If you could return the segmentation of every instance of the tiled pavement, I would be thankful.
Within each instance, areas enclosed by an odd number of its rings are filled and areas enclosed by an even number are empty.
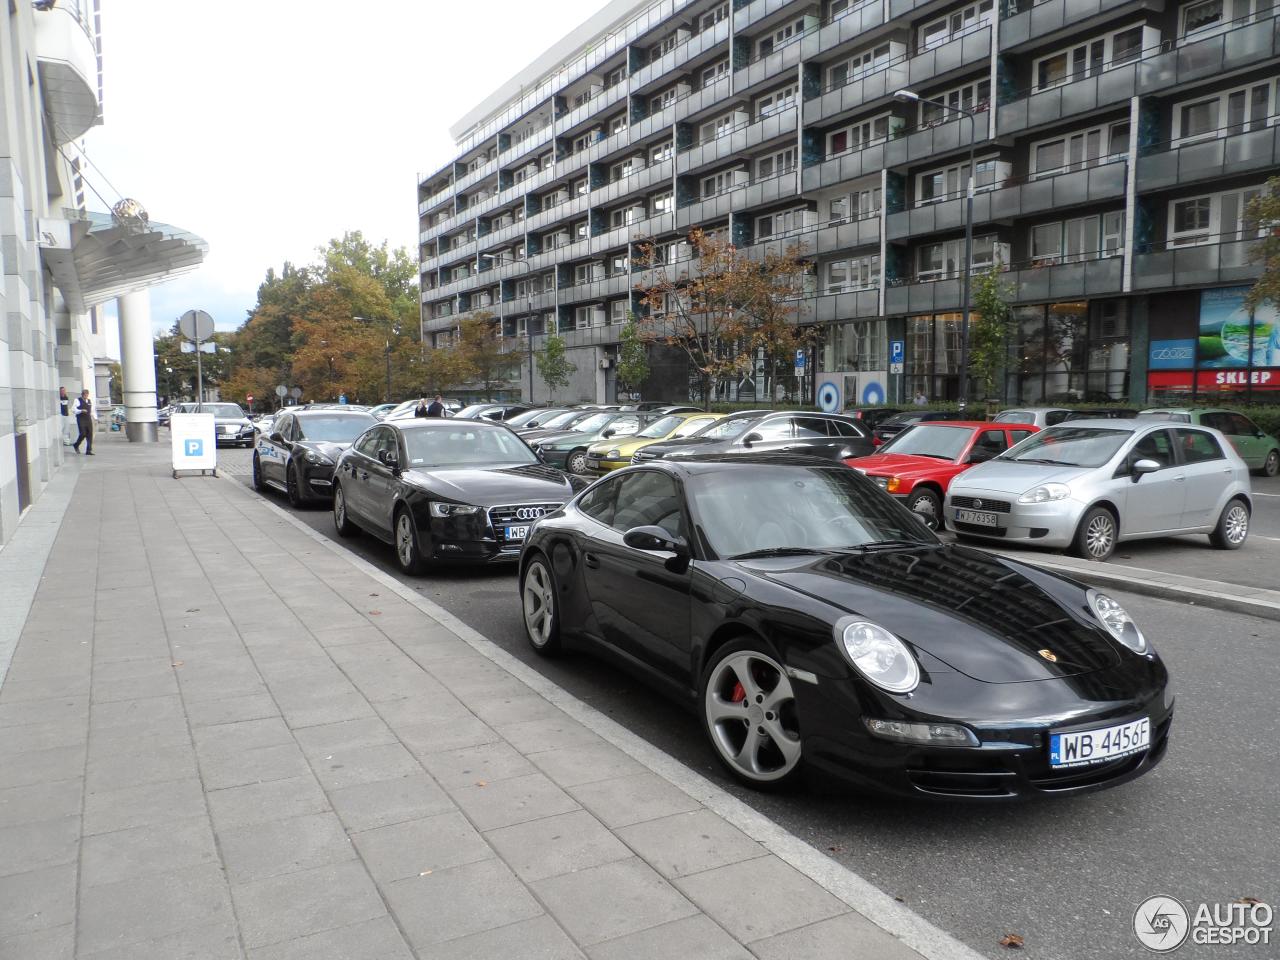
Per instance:
[[[0,691],[0,960],[398,960],[434,958],[913,958],[919,955],[683,791],[572,718],[447,628],[276,515],[240,486],[210,478],[170,479],[161,449],[104,444],[103,456],[83,467]]]

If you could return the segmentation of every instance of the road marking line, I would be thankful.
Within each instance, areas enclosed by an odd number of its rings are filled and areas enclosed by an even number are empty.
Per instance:
[[[441,607],[335,541],[319,533],[280,506],[244,487],[242,483],[225,474],[223,478],[243,489],[300,531],[449,629],[480,653],[650,770],[694,798],[846,904],[929,960],[985,960],[980,954],[905,906],[858,874],[829,857],[695,771],[574,696],[494,643]]]

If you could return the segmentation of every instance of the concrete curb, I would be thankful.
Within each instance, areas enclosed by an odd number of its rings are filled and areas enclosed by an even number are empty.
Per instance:
[[[874,884],[830,858],[706,778],[574,696],[510,654],[440,606],[406,586],[380,568],[351,553],[339,543],[315,531],[284,508],[255,494],[225,472],[220,476],[316,542],[450,630],[485,657],[527,685],[531,689],[619,749],[708,808],[834,896],[929,960],[981,960],[981,955],[877,888]]]
[[[1109,587],[1146,596],[1182,602],[1272,620],[1280,621],[1280,592],[1238,586],[1225,582],[1163,574],[1149,569],[1047,556],[1029,555],[1020,552],[992,550],[995,554],[1055,573],[1069,576],[1093,586]]]

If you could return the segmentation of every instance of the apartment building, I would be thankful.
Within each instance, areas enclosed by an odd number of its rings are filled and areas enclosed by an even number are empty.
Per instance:
[[[694,227],[722,233],[747,252],[795,244],[811,264],[812,278],[797,317],[821,332],[810,356],[796,367],[802,395],[832,406],[925,396],[941,400],[958,396],[965,194],[972,148],[975,181],[973,271],[1000,262],[1013,294],[1016,320],[1002,383],[1005,399],[1020,402],[1280,399],[1280,324],[1273,309],[1247,314],[1242,296],[1261,268],[1249,258],[1260,233],[1246,206],[1280,170],[1280,11],[1264,0],[666,0],[656,4],[614,3],[511,80],[454,127],[456,158],[419,182],[422,323],[427,343],[446,343],[458,316],[481,307],[501,317],[504,333],[517,338],[558,329],[579,368],[579,393],[612,400],[611,368],[621,325],[636,308],[637,244],[652,242],[669,265],[690,260],[687,233]],[[721,386],[719,396],[749,398],[770,388],[751,378]]]

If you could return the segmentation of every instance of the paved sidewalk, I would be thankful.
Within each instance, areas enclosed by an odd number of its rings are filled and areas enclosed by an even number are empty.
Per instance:
[[[0,960],[398,960],[434,958],[912,958],[921,956],[832,893],[840,878],[819,884],[681,788],[624,752],[411,602],[235,484],[214,478],[170,479],[166,448],[103,444],[102,456],[83,464],[0,691]]]

